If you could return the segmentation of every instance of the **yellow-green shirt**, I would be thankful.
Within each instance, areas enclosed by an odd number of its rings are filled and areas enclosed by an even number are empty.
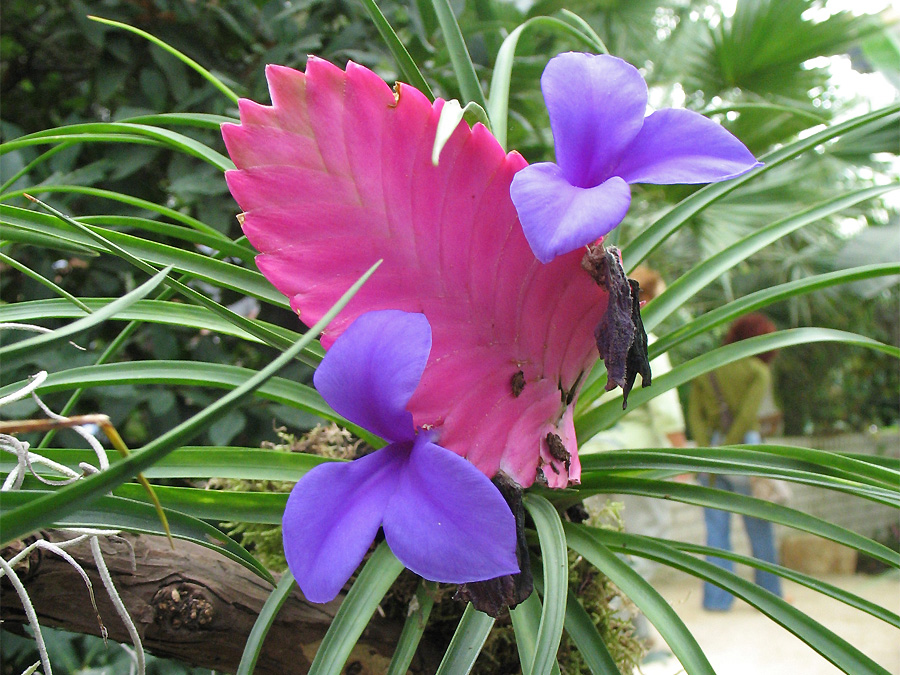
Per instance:
[[[769,367],[757,357],[749,358],[722,366],[713,373],[722,395],[733,416],[733,422],[724,437],[723,444],[741,444],[747,431],[759,429],[758,415],[762,403],[770,384],[771,376]],[[699,446],[709,446],[714,432],[721,429],[719,401],[708,374],[693,380],[688,407],[688,423],[694,439]]]

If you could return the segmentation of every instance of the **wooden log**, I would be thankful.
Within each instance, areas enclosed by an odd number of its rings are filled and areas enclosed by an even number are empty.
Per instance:
[[[166,538],[125,533],[116,538],[100,537],[105,561],[120,595],[141,636],[145,649],[159,656],[225,672],[236,671],[247,637],[273,587],[238,563],[191,542],[176,541],[174,551]],[[15,568],[27,590],[42,625],[100,636],[101,627],[82,578],[72,566],[54,553],[39,549]],[[309,603],[296,588],[280,611],[269,632],[255,670],[258,675],[291,675],[307,673],[317,648],[340,605],[341,597],[325,605]],[[361,675],[385,672],[403,625],[401,620],[384,620],[376,613],[347,662],[345,672]],[[98,576],[88,541],[67,548],[67,552],[81,564],[91,578],[100,616],[110,639],[127,644],[131,641]],[[18,596],[4,578],[0,604],[2,622],[23,623],[27,622]],[[50,530],[39,535],[51,542],[72,538],[71,534]],[[7,560],[35,537],[24,542],[16,542],[1,552]],[[415,663],[412,672],[434,672],[436,664]]]

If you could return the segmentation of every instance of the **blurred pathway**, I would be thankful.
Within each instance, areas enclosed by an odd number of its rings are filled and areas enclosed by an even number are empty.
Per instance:
[[[713,613],[704,611],[700,606],[701,586],[699,581],[672,571],[670,575],[656,582],[655,586],[672,605],[694,635],[705,652],[718,675],[838,675],[841,671],[801,641],[750,606],[738,600],[729,613]],[[900,675],[900,631],[869,615],[801,586],[786,581],[785,592],[794,599],[794,605],[849,642],[885,668],[893,675]],[[825,576],[823,580],[900,613],[900,572],[895,570],[881,575]],[[675,660],[665,663],[654,663],[643,667],[643,675],[674,675],[684,672]]]

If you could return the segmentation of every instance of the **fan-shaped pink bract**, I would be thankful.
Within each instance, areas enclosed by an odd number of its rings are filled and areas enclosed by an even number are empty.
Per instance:
[[[564,254],[545,266],[537,261],[526,241],[508,192],[513,175],[527,163],[516,153],[506,154],[484,126],[460,124],[443,150],[437,168],[429,161],[442,102],[430,103],[419,91],[401,83],[396,93],[369,69],[350,63],[346,71],[311,57],[305,74],[286,67],[268,66],[267,74],[273,106],[240,101],[241,125],[223,125],[226,146],[238,169],[225,174],[231,191],[244,212],[243,230],[261,254],[256,261],[262,273],[286,296],[307,325],[316,322],[359,276],[380,258],[384,263],[322,335],[326,348],[360,313],[389,308],[425,314],[433,329],[433,346],[421,383],[407,406],[417,427],[434,428],[440,445],[466,457],[488,476],[503,471],[524,486],[532,484],[540,467],[551,486],[562,487],[580,477],[572,418],[573,390],[598,356],[592,332],[605,310],[607,297],[580,267],[581,251]],[[548,434],[557,434],[571,455],[570,460],[548,447]]]

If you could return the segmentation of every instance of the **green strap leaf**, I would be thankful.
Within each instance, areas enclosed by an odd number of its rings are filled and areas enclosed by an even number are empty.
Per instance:
[[[435,100],[434,94],[415,62],[398,36],[374,0],[361,0],[361,3],[381,36],[385,41],[399,68],[408,83],[426,95],[431,102]]]
[[[593,675],[620,675],[620,672],[606,645],[589,615],[575,595],[570,591],[567,598],[565,620],[565,629],[579,651]]]
[[[152,360],[137,362],[126,362],[84,366],[51,374],[38,390],[42,393],[125,384],[143,385],[160,384],[183,386],[195,386],[234,389],[239,387],[255,374],[254,370],[225,364],[180,361]],[[256,395],[281,404],[288,405],[336,422],[350,430],[356,435],[379,447],[384,444],[376,436],[337,415],[313,388],[286,378],[272,377],[256,390]],[[12,392],[22,384],[16,383],[2,388],[0,392]]]
[[[309,671],[309,675],[339,675],[351,651],[368,623],[376,608],[404,568],[390,550],[386,542],[382,542],[368,560],[342,603],[320,645]]]
[[[592,528],[586,528],[587,536],[602,545],[615,541],[624,543],[620,550],[640,554],[715,584],[752,605],[802,640],[844,672],[862,675],[889,675],[887,671],[849,643],[782,599],[751,582],[714,564],[683,553],[658,541],[643,537],[612,533]]]
[[[784,300],[829,287],[882,276],[900,275],[900,264],[892,263],[867,265],[803,278],[757,291],[706,313],[694,320],[666,334],[651,345],[649,351],[651,359],[700,334],[708,332],[718,326],[723,325],[742,315]]]
[[[159,125],[185,126],[201,128],[219,132],[222,124],[232,123],[237,124],[241,122],[238,117],[205,113],[177,112],[179,113],[164,113],[136,116],[118,120],[124,123]]]
[[[634,494],[677,501],[746,515],[769,521],[814,534],[866,553],[872,557],[894,567],[900,568],[900,553],[849,530],[797,510],[748,496],[702,486],[632,477],[625,478],[610,476],[585,479],[578,491],[581,496],[598,493]]]
[[[900,182],[887,185],[869,187],[832,198],[803,211],[762,228],[700,263],[679,278],[661,294],[648,303],[641,313],[645,329],[649,332],[682,306],[697,293],[725,272],[768,245],[806,225],[816,222],[828,216],[900,187]],[[598,362],[586,380],[581,396],[584,401],[591,401],[603,394],[606,370],[602,362]]]
[[[98,306],[92,310],[84,302],[50,280],[12,258],[0,252],[0,261],[49,289],[62,298],[51,301],[61,303],[61,307],[76,312],[70,316],[79,317],[96,310],[112,301],[112,299],[100,301]],[[38,313],[31,315],[26,312],[19,318],[0,318],[0,321],[29,321],[35,319],[47,317],[49,315]],[[0,305],[0,313],[7,309],[29,304],[30,303],[11,303],[4,305]]]
[[[632,391],[629,396],[630,406],[637,407],[667,390],[681,385],[724,365],[753,355],[797,345],[819,342],[838,342],[875,349],[900,358],[900,349],[854,333],[822,328],[797,328],[764,335],[722,346],[682,364],[653,380],[652,386]],[[616,397],[576,416],[575,425],[577,435],[582,441],[609,427],[626,414],[622,407],[620,397]]]
[[[88,15],[88,18],[99,23],[126,30],[142,37],[163,49],[177,58],[191,68],[214,86],[237,106],[238,96],[219,79],[195,61],[160,39],[147,32],[124,23],[95,16]]]
[[[764,165],[739,177],[727,181],[707,185],[680,202],[652,225],[638,235],[623,251],[623,259],[628,270],[632,269],[642,261],[672,233],[705,207],[741,186],[768,171],[825,142],[849,132],[860,130],[873,130],[896,122],[900,117],[900,104],[892,104],[876,111],[836,124],[808,137],[794,142],[770,152],[760,158]]]
[[[156,479],[189,478],[225,478],[239,480],[279,481],[295,481],[315,466],[329,460],[316,455],[239,447],[205,446],[184,446],[175,450],[144,471],[145,477]],[[45,448],[39,454],[55,462],[71,467],[76,467],[82,462],[93,463],[97,460],[93,450],[85,448],[71,449]],[[9,472],[17,465],[15,456],[3,452],[0,456],[0,472]],[[58,474],[41,465],[34,465],[34,469],[41,475],[51,477]],[[107,456],[111,464],[121,456],[115,450],[107,450]]]
[[[3,543],[15,540],[63,516],[74,508],[84,508],[87,504],[138,474],[199,434],[215,421],[231,411],[297,356],[321,331],[346,304],[382,262],[378,260],[342,297],[298,342],[247,381],[186,421],[158,437],[140,449],[110,466],[107,470],[94,474],[33,501],[26,505],[0,515],[0,530]]]
[[[533,672],[538,637],[543,609],[542,604],[536,593],[532,592],[525,601],[521,602],[509,612],[515,635],[515,640],[522,672]],[[555,666],[558,673],[558,665],[555,660],[550,666]]]
[[[658,542],[687,553],[725,558],[737,563],[772,573],[821,593],[869,614],[895,627],[900,629],[900,615],[845,590],[805,574],[755,558],[720,549],[685,542],[662,539],[653,539]],[[641,557],[643,553],[643,547],[630,539],[622,545],[628,548],[628,552]],[[612,540],[609,545],[616,550],[622,550],[621,546],[612,546]]]
[[[166,267],[134,290],[87,316],[49,333],[44,333],[31,338],[21,340],[0,348],[0,357],[6,358],[16,357],[20,358],[37,350],[75,335],[99,324],[147,295],[160,285],[168,275],[172,268]]]
[[[647,305],[641,313],[646,330],[651,331],[698,292],[721,275],[761,249],[800,228],[890,191],[900,188],[900,182],[857,190],[824,201],[795,215],[783,219],[760,229],[702,262],[677,279],[661,294]]]
[[[33,195],[53,193],[81,194],[128,205],[140,209],[157,213],[175,222],[179,222],[193,229],[230,241],[227,237],[208,225],[188,215],[153,202],[110,190],[86,186],[68,185],[53,185],[43,184],[25,189],[14,191],[3,195],[2,200],[8,200],[14,197],[22,197],[26,193]],[[5,214],[16,213],[12,211]]]
[[[281,307],[289,308],[289,303],[259,272],[197,253],[129,234],[95,226],[88,226],[40,202],[52,215],[0,204],[0,236],[10,241],[29,241],[22,235],[35,234],[46,235],[52,244],[61,244],[96,252],[109,252],[119,256],[152,275],[157,271],[151,264],[170,265],[179,271],[221,287],[231,289]],[[187,230],[180,231],[187,239]]]
[[[410,605],[407,617],[386,675],[406,675],[426,627],[439,588],[436,583],[422,580]]]
[[[470,602],[465,610],[437,671],[435,675],[468,675],[472,668],[494,624],[495,620],[486,614],[476,610]]]
[[[138,301],[113,316],[109,320],[136,321],[169,325],[198,330],[203,330],[236,337],[258,343],[265,343],[260,338],[243,330],[204,307],[177,302],[144,299]],[[21,321],[25,322],[53,318],[78,318],[107,306],[112,298],[73,298],[48,299],[0,305],[0,322]],[[273,333],[279,334],[284,341],[292,343],[300,337],[297,332],[266,322],[254,320],[256,324]],[[311,346],[311,350],[318,351],[318,359],[310,355],[311,359],[319,360],[324,352],[318,346]],[[0,253],[0,260],[6,263],[6,256]]]
[[[643,448],[636,450],[623,450],[588,454],[580,457],[583,471],[607,471],[611,469],[678,468],[671,465],[670,460],[686,463],[722,460],[735,465],[742,464],[748,469],[801,470],[816,475],[827,475],[883,488],[895,494],[900,493],[900,472],[896,467],[884,466],[865,460],[878,458],[867,456],[847,456],[829,451],[801,447],[770,444],[755,444],[740,446],[721,446],[706,448]]]
[[[628,565],[588,532],[586,527],[565,523],[564,527],[570,547],[605,574],[621,591],[639,607],[650,622],[657,628],[689,675],[716,675],[696,640],[672,608],[653,587]]]
[[[43,523],[42,527],[79,527],[108,528],[162,536],[168,536],[155,509],[151,504],[115,496],[102,495],[89,504],[71,503]],[[217,529],[198,519],[171,509],[164,508],[172,537],[193,542],[215,551],[239,563],[268,582],[275,583],[270,573],[242,547]],[[3,493],[0,519],[15,519],[15,514],[26,510],[58,493],[44,489],[7,491]],[[10,542],[20,537],[9,537]],[[8,534],[4,527],[4,538]]]
[[[532,664],[527,668],[523,665],[523,673],[537,675],[551,671],[551,665],[555,664],[564,625],[566,599],[568,592],[568,550],[560,516],[555,507],[548,500],[536,495],[526,494],[523,500],[525,506],[534,521],[540,543],[543,573],[543,604]]]
[[[534,27],[544,27],[558,30],[583,42],[589,47],[604,54],[605,50],[599,38],[595,39],[582,28],[578,28],[567,22],[553,17],[541,16],[531,18],[519,25],[505,38],[498,51],[492,75],[487,112],[491,122],[490,128],[501,146],[505,148],[507,140],[509,98],[512,69],[519,40],[525,30]]]
[[[438,166],[440,153],[464,117],[468,114],[490,129],[490,122],[484,109],[476,103],[470,102],[461,108],[458,100],[453,99],[445,102],[441,110],[437,126],[432,152],[431,161],[434,166]]]
[[[447,47],[463,100],[476,103],[483,109],[487,109],[487,105],[482,88],[466,45],[449,0],[432,0],[432,4],[435,10]]]
[[[0,155],[25,147],[36,145],[71,141],[82,142],[106,141],[151,144],[170,148],[196,157],[223,171],[234,169],[234,164],[230,159],[206,145],[187,136],[164,128],[147,125],[118,122],[94,122],[62,126],[25,135],[0,145]]]
[[[250,632],[235,675],[252,675],[266,636],[275,618],[294,587],[296,581],[288,570],[283,575],[273,592],[269,596],[263,606]]]

